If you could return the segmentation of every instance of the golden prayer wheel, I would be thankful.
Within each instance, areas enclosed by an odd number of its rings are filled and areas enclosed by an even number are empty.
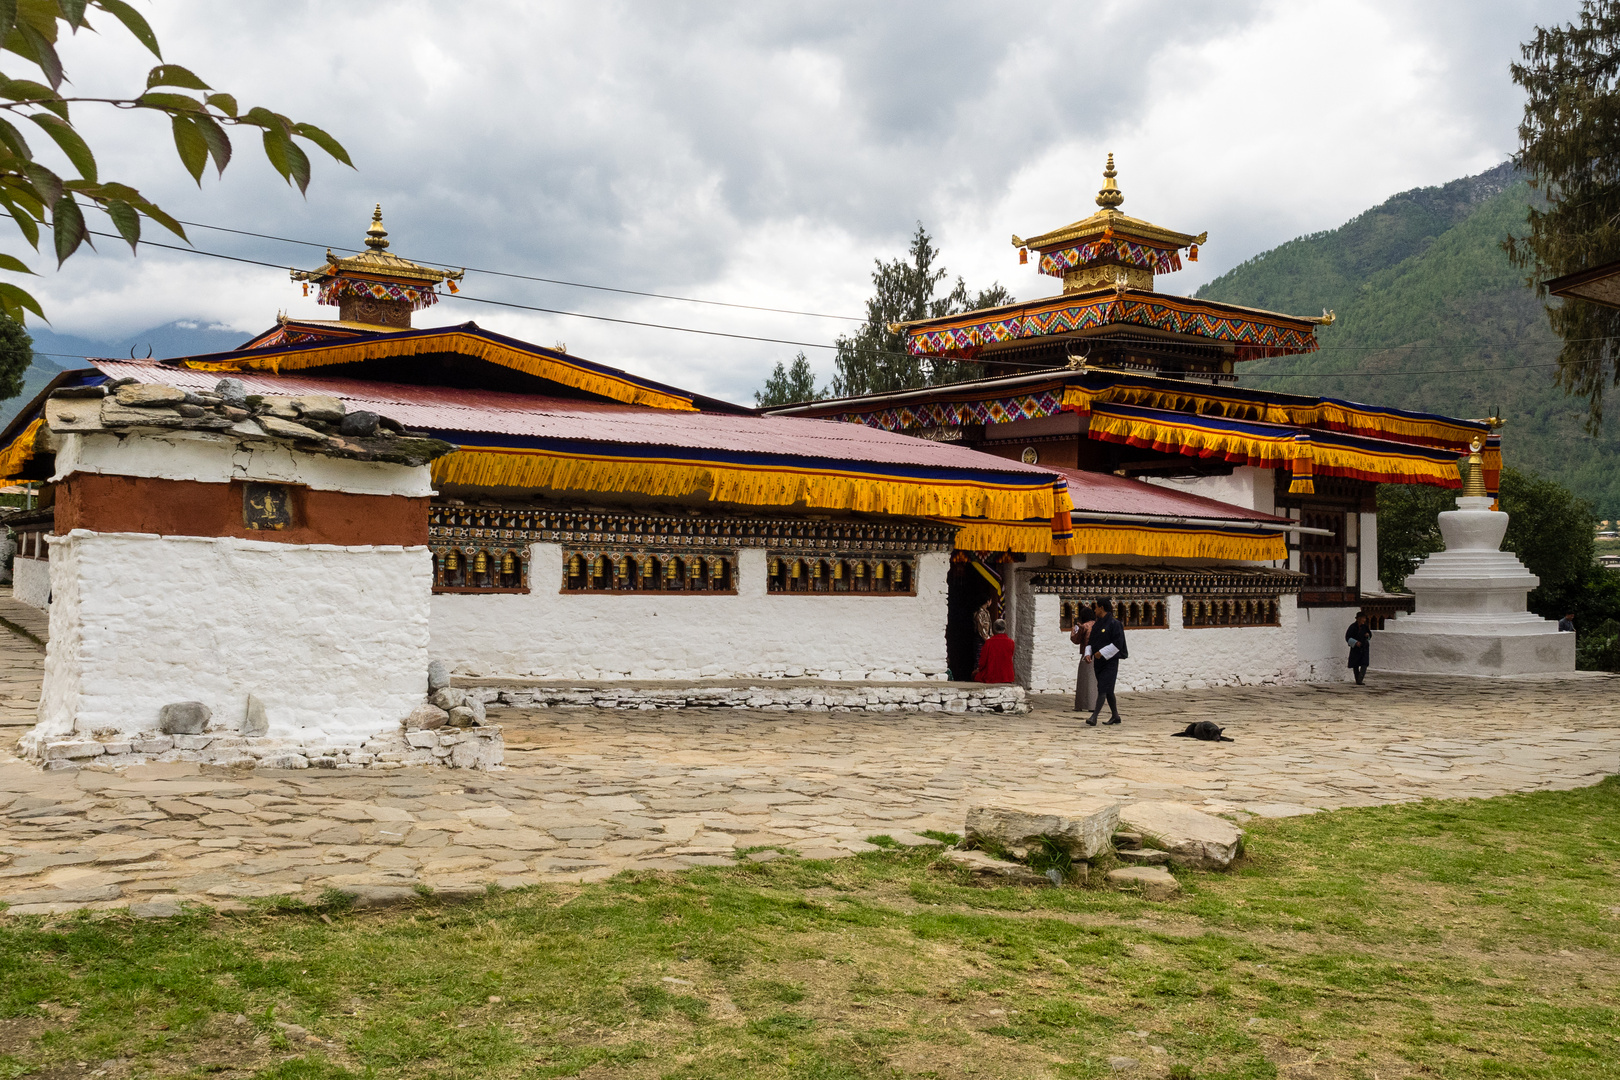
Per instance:
[[[666,562],[664,570],[664,578],[667,583],[672,584],[676,582],[677,578],[677,567],[676,560],[671,559]]]
[[[571,557],[569,564],[569,576],[574,577],[582,576],[583,571],[583,563],[580,555],[576,554]]]
[[[780,574],[782,566],[780,558],[772,558],[770,565],[770,575],[773,576]]]
[[[486,572],[488,568],[488,560],[485,552],[481,550],[476,553],[473,569],[475,574],[482,574]]]
[[[863,561],[855,565],[854,571],[856,579],[864,579],[866,575],[867,567]]]
[[[844,576],[844,564],[841,560],[833,563],[832,577],[836,580],[842,580]]]
[[[795,579],[800,578],[803,563],[799,561],[794,561],[791,565],[790,576]]]
[[[506,551],[502,556],[501,565],[501,570],[503,574],[512,574],[515,570],[515,559],[513,555],[510,551]]]
[[[811,563],[811,577],[819,579],[821,575],[822,565],[819,561]]]
[[[458,552],[454,549],[450,549],[445,556],[444,566],[447,571],[457,571],[460,567],[460,561]]]
[[[887,564],[880,562],[874,567],[874,577],[881,582],[887,575]]]

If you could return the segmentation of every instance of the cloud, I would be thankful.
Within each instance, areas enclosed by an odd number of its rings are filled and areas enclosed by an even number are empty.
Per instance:
[[[383,202],[397,252],[412,257],[635,289],[832,313],[861,313],[873,259],[898,256],[919,219],[936,234],[948,267],[976,287],[998,279],[1025,297],[1053,292],[1056,284],[1017,264],[1008,241],[1088,214],[1106,151],[1117,152],[1129,211],[1174,228],[1212,232],[1203,262],[1161,283],[1178,293],[1293,235],[1335,225],[1396,191],[1480,171],[1512,151],[1520,100],[1505,71],[1532,26],[1570,17],[1571,4],[1488,1],[1409,5],[1387,0],[1301,3],[908,3],[733,6],[692,3],[482,4],[179,1],[149,11],[169,58],[250,102],[322,125],[347,145],[359,169],[351,172],[318,154],[307,200],[285,187],[245,131],[229,172],[196,188],[174,158],[163,121],[78,107],[105,174],[134,183],[180,218],[329,244],[358,244],[373,203]],[[37,283],[58,331],[113,339],[179,317],[257,330],[281,311],[326,315],[280,272],[144,248],[138,260],[107,240]],[[743,400],[794,347],[633,328],[448,300],[417,320],[477,322],[696,389]],[[828,342],[845,323],[625,297],[469,274],[469,296],[799,341]],[[137,90],[150,58],[110,26],[62,47],[77,92],[89,96]],[[196,246],[280,264],[317,265],[320,251],[193,229]],[[829,354],[806,350],[825,374]]]

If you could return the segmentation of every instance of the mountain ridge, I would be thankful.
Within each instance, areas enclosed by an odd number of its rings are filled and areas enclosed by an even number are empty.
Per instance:
[[[1586,402],[1566,395],[1553,383],[1560,344],[1547,323],[1543,305],[1502,250],[1502,240],[1521,228],[1535,193],[1510,163],[1447,184],[1401,192],[1334,229],[1298,237],[1243,263],[1198,290],[1199,297],[1280,311],[1309,312],[1331,307],[1338,315],[1334,326],[1319,329],[1319,352],[1242,364],[1240,384],[1260,388],[1347,398],[1367,403],[1468,417],[1504,415],[1503,447],[1506,464],[1557,480],[1594,504],[1601,518],[1620,518],[1620,451],[1613,423],[1607,422],[1596,437],[1585,432]]]

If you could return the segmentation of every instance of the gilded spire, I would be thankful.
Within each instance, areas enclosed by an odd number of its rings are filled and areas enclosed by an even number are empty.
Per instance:
[[[371,224],[367,231],[366,247],[379,252],[388,247],[387,232],[383,225],[380,203],[377,203],[374,212]]]
[[[1115,182],[1116,173],[1114,163],[1113,155],[1110,151],[1107,157],[1107,162],[1104,172],[1104,186],[1099,191],[1096,197],[1096,204],[1106,210],[1116,210],[1123,203],[1123,195]]]

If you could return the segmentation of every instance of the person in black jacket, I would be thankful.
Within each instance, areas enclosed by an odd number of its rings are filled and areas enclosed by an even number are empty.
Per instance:
[[[1111,600],[1099,597],[1092,606],[1097,618],[1090,632],[1089,640],[1096,682],[1095,707],[1086,724],[1096,727],[1101,709],[1106,700],[1111,714],[1107,724],[1120,724],[1121,720],[1115,699],[1115,688],[1119,661],[1128,658],[1124,629],[1120,622],[1113,616]],[[1102,655],[1111,647],[1114,651],[1111,656]]]
[[[1362,686],[1369,663],[1372,630],[1366,611],[1358,611],[1354,622],[1348,628],[1345,634],[1345,639],[1350,648],[1348,667],[1353,671],[1356,684]]]

